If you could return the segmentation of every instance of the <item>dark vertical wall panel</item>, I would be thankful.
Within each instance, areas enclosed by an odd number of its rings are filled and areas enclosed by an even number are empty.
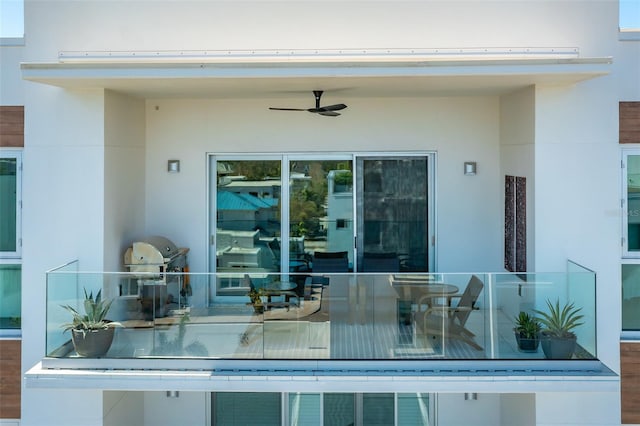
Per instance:
[[[515,246],[515,208],[515,178],[512,176],[505,176],[505,218],[504,241],[504,266],[507,271],[515,272],[516,265]]]
[[[515,177],[515,184],[516,192],[515,199],[515,208],[516,212],[515,225],[515,233],[516,271],[523,272],[527,270],[526,229],[526,177]]]

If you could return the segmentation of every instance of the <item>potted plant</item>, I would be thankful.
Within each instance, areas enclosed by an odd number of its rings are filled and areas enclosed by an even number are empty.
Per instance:
[[[541,329],[540,321],[535,317],[522,310],[516,318],[515,316],[515,323],[514,332],[518,347],[521,352],[536,352],[539,345],[539,336]]]
[[[101,298],[101,289],[93,298],[93,292],[89,293],[84,289],[84,305],[85,315],[81,314],[75,309],[68,305],[61,306],[71,313],[73,318],[72,322],[63,324],[64,331],[71,330],[73,344],[76,351],[79,356],[88,357],[100,357],[107,353],[113,340],[114,334],[114,327],[121,324],[105,319],[113,301],[106,301]]]
[[[540,316],[539,319],[542,325],[542,330],[540,334],[541,345],[546,358],[551,359],[571,359],[575,350],[577,338],[573,330],[584,323],[579,321],[585,316],[580,314],[581,308],[574,307],[574,303],[566,303],[561,307],[558,299],[554,305],[547,299],[548,312],[534,311]]]
[[[262,314],[264,311],[264,305],[262,299],[263,294],[262,289],[257,289],[252,286],[248,294],[250,298],[250,303],[247,305],[252,305],[254,309],[255,313]]]

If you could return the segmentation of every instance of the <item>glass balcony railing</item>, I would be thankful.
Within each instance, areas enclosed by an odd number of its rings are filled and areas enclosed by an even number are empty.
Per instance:
[[[84,358],[118,359],[313,360],[493,360],[596,359],[595,274],[569,261],[566,273],[423,273],[419,274],[367,273],[306,274],[238,273],[210,274],[92,273],[79,271],[75,262],[47,273],[47,321],[46,356],[50,358],[82,358],[65,326],[73,317],[65,306],[70,306],[81,315],[85,314],[85,291],[95,297],[99,290],[103,300],[112,303],[106,319],[116,322],[111,343],[104,353],[84,354]],[[523,311],[537,318],[549,313],[549,303],[553,308],[572,304],[580,316],[568,337],[575,336],[568,355],[560,355],[549,348],[556,341],[544,330],[533,333],[533,347],[519,347],[514,330],[516,317]],[[248,294],[253,289],[255,296],[253,304]]]

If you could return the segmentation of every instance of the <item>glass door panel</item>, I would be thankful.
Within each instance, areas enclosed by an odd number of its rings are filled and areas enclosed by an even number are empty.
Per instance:
[[[305,272],[310,270],[313,255],[316,251],[325,252],[348,252],[350,264],[353,262],[353,175],[350,161],[313,159],[315,160],[290,160],[289,165],[289,272]]]
[[[356,165],[358,195],[357,200],[358,270],[364,272],[421,272],[429,270],[429,234],[429,201],[428,156],[388,157],[361,157],[357,159]]]
[[[12,255],[17,253],[18,249],[17,240],[17,218],[18,172],[18,161],[17,157],[9,158],[2,157],[0,160],[0,201],[0,234],[0,252],[4,255]]]
[[[281,215],[280,210],[281,188],[281,160],[243,160],[239,161],[216,161],[217,174],[216,185],[216,229],[215,233],[216,261],[216,271],[221,272],[277,272],[280,268],[280,256]]]
[[[369,426],[395,426],[394,393],[366,393],[362,395],[362,424]]]
[[[627,155],[626,160],[626,175],[624,181],[626,189],[627,205],[627,213],[624,219],[626,223],[626,252],[634,257],[640,255],[640,155]]]

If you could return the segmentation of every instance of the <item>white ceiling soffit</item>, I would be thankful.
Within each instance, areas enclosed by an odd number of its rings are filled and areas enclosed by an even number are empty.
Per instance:
[[[502,94],[535,84],[567,85],[610,73],[611,58],[580,58],[578,48],[484,48],[480,49],[400,49],[203,51],[115,52],[60,52],[56,63],[22,63],[23,79],[68,88],[106,88],[145,98],[180,97],[235,98],[286,97],[293,93],[317,89],[336,91],[352,96],[442,96]]]

